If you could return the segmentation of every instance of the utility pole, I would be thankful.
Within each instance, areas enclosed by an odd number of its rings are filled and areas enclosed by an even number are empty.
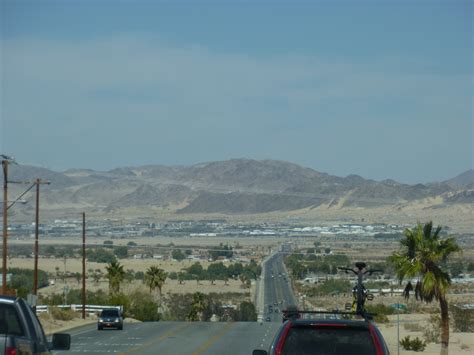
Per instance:
[[[34,278],[33,295],[37,296],[38,284],[38,267],[39,245],[39,204],[40,184],[50,184],[50,181],[41,181],[38,177],[34,183],[36,186],[36,205],[35,228],[35,249],[34,272]],[[36,305],[35,303],[34,308],[36,312]]]
[[[7,294],[7,233],[7,220],[8,198],[8,168],[9,160],[5,156],[1,156],[3,157],[2,164],[4,178],[3,191],[4,189],[3,209],[3,243],[2,266],[2,294],[5,295]]]
[[[86,239],[85,224],[85,212],[83,212],[83,230],[82,251],[82,302],[82,318],[85,319],[85,315],[86,295],[86,244],[85,237]]]
[[[2,164],[4,180],[3,183],[4,196],[3,201],[3,242],[2,265],[2,294],[6,295],[8,290],[7,283],[7,259],[8,255],[7,248],[8,228],[7,226],[8,220],[7,222],[8,200],[8,164],[16,164],[15,160],[12,157],[0,154],[0,158],[2,159]]]

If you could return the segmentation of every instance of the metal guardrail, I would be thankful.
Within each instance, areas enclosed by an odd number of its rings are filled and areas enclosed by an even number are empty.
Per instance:
[[[36,312],[39,313],[48,313],[50,309],[50,307],[54,307],[64,309],[70,309],[76,312],[82,312],[83,305],[81,304],[73,304],[69,305],[59,305],[55,306],[41,305],[37,305],[36,308]],[[108,308],[115,308],[121,310],[119,311],[123,311],[123,306],[98,305],[85,305],[85,309],[87,313],[100,313],[103,309]]]

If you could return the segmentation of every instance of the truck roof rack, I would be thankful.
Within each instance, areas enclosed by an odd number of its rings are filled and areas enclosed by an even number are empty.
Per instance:
[[[358,316],[362,317],[365,321],[371,321],[376,314],[377,313],[361,312],[363,313],[355,312],[341,311],[337,310],[327,311],[303,311],[295,309],[291,309],[289,310],[282,310],[285,319],[285,315],[289,319],[293,318],[292,315],[311,314],[320,314],[343,315],[347,315]]]

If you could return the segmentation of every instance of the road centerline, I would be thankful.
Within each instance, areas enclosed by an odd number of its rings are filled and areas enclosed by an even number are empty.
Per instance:
[[[191,354],[194,355],[199,355],[203,352],[210,348],[214,343],[225,335],[235,324],[236,323],[227,323],[220,332],[216,334],[209,339],[195,351]]]
[[[178,326],[165,333],[160,335],[153,338],[149,341],[140,346],[130,349],[125,352],[120,352],[120,355],[124,355],[128,353],[132,353],[134,352],[141,351],[151,346],[156,343],[161,341],[174,335],[178,332],[182,330],[190,325],[190,323],[186,323]]]

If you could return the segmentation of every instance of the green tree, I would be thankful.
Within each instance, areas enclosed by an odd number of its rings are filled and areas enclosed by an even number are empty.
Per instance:
[[[143,322],[152,321],[157,321],[160,319],[160,315],[158,312],[158,304],[154,301],[152,296],[148,293],[142,291],[136,290],[131,295],[131,301],[130,310],[131,316],[135,319],[139,320]]]
[[[299,262],[294,264],[291,270],[292,270],[292,274],[295,278],[299,279],[303,279],[305,276],[307,271],[305,266],[301,263]]]
[[[428,222],[423,226],[419,222],[416,228],[404,230],[404,237],[400,242],[401,247],[399,251],[393,253],[389,260],[394,264],[396,274],[401,282],[405,279],[419,278],[419,282],[415,288],[415,295],[425,302],[429,303],[436,299],[439,303],[441,318],[441,354],[447,354],[449,342],[449,320],[448,303],[446,298],[447,292],[451,284],[451,280],[448,272],[442,269],[441,265],[446,262],[449,256],[454,253],[460,251],[460,248],[453,237],[440,238],[440,233],[442,228],[439,225],[434,231],[432,222]],[[405,289],[405,297],[409,297],[409,294],[413,287],[409,281]]]
[[[474,262],[469,262],[467,266],[467,271],[469,272],[473,272],[474,270]]]
[[[257,321],[257,313],[255,307],[253,303],[248,301],[244,301],[240,303],[238,319],[240,321]]]
[[[159,296],[161,299],[162,288],[165,282],[168,275],[167,274],[164,270],[159,268],[155,266],[150,266],[146,271],[144,280],[146,285],[150,288],[150,293],[156,289],[157,287],[159,291]]]
[[[172,258],[178,261],[184,260],[186,256],[185,255],[180,249],[176,249],[172,251]]]
[[[220,280],[224,279],[227,275],[228,271],[226,266],[221,262],[219,263],[215,263],[208,266],[207,273],[209,278],[214,280],[218,279]]]
[[[106,266],[106,270],[107,272],[106,277],[109,281],[109,290],[113,293],[118,293],[120,290],[120,284],[124,281],[125,277],[125,272],[123,268],[123,265],[120,264],[120,262],[114,260]]]
[[[128,248],[125,246],[116,246],[113,251],[116,257],[121,258],[126,258],[128,255]]]
[[[202,278],[204,271],[202,266],[199,262],[195,262],[194,264],[187,268],[187,272],[195,278]]]
[[[88,249],[86,254],[87,256],[88,261],[92,262],[105,263],[111,263],[111,262],[116,260],[116,258],[114,254],[109,250],[107,250],[103,248],[99,248],[95,250],[93,249]]]

